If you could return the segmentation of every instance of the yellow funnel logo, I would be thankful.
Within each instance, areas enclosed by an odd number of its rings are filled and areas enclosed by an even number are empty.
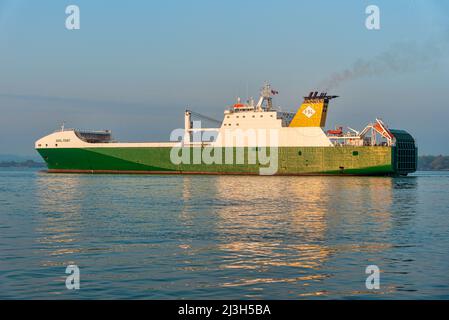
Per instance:
[[[315,109],[311,106],[310,105],[308,106],[304,109],[302,113],[307,117],[310,118],[316,113]]]
[[[331,99],[335,98],[337,96],[328,96],[324,93],[317,97],[317,91],[314,96],[312,92],[308,97],[305,97],[305,100],[300,107],[297,112],[289,126],[292,127],[325,127],[326,123],[328,103]]]

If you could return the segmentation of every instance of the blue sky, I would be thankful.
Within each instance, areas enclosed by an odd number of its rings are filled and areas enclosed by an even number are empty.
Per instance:
[[[93,129],[112,129],[116,138],[126,141],[168,141],[171,130],[183,125],[183,110],[187,107],[220,119],[225,106],[232,104],[237,96],[246,97],[247,87],[250,95],[257,96],[260,87],[267,79],[280,93],[275,102],[285,110],[297,110],[303,95],[320,86],[333,74],[352,68],[359,61],[378,64],[380,59],[388,58],[387,68],[343,82],[331,92],[342,96],[331,105],[328,126],[343,125],[359,128],[379,116],[393,128],[406,129],[417,138],[421,154],[432,153],[449,154],[449,146],[447,142],[449,111],[446,93],[449,81],[449,2],[443,0],[301,1],[139,1],[75,0],[69,1],[39,0],[0,0],[0,153],[34,155],[33,141],[57,128],[64,119],[70,127]],[[79,5],[81,12],[81,30],[69,31],[65,29],[65,7],[71,4]],[[381,30],[371,31],[365,28],[365,7],[371,4],[379,5],[381,16]],[[397,65],[389,69],[391,62]]]

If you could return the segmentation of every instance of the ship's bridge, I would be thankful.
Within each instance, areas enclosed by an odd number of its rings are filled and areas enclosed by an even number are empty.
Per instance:
[[[273,108],[272,96],[277,95],[279,91],[272,90],[270,84],[265,84],[261,91],[261,95],[257,103],[257,105],[252,97],[243,103],[239,97],[236,103],[224,112],[225,116],[222,125],[224,127],[230,127],[263,128],[273,128],[288,127],[291,123],[296,113],[280,111]]]
[[[262,128],[267,129],[274,128],[278,128],[282,127],[283,121],[282,119],[278,117],[278,113],[275,111],[268,111],[258,112],[253,110],[247,111],[240,110],[237,112],[225,112],[224,121],[223,119],[222,127],[227,128],[232,128],[253,129]]]

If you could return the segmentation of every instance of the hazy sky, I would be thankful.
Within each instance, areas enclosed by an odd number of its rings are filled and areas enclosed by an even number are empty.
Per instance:
[[[262,83],[268,80],[280,93],[274,102],[285,110],[296,110],[305,94],[314,89],[322,89],[334,79],[346,79],[329,93],[341,95],[330,106],[328,126],[343,125],[361,129],[366,123],[380,116],[392,128],[406,129],[417,138],[421,154],[449,153],[448,105],[449,73],[449,2],[445,0],[349,1],[274,1],[210,0],[198,1],[50,0],[0,0],[0,154],[34,155],[34,141],[56,129],[64,119],[69,127],[89,129],[112,129],[116,139],[127,141],[168,141],[171,130],[183,125],[183,112],[186,106],[221,120],[224,108],[234,102],[237,96],[257,96]],[[65,7],[71,4],[79,5],[81,12],[81,30],[70,31],[65,28]],[[370,3],[380,7],[381,29],[376,32],[365,28],[365,9]]]

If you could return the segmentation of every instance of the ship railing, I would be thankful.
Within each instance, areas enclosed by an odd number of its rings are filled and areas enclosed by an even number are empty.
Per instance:
[[[185,130],[189,132],[204,131],[218,131],[221,129],[219,128],[189,128],[191,129],[187,129]]]
[[[113,132],[110,130],[89,130],[79,129],[75,129],[76,132],[84,133],[99,134],[110,134]]]
[[[74,128],[62,128],[64,129],[60,129],[54,130],[54,133],[58,132],[71,131],[76,131],[76,129]]]
[[[330,139],[336,139],[334,140],[345,139],[354,139],[352,140],[356,139],[360,140],[361,138],[358,136],[338,136],[328,135],[327,137]]]
[[[212,144],[212,142],[184,142],[183,145],[186,146],[199,146],[204,147],[211,146]]]
[[[390,144],[386,141],[378,142],[372,145],[370,141],[369,141],[357,139],[358,140],[340,140],[334,139],[330,141],[334,146],[343,147],[367,146],[380,147],[391,146],[395,146],[395,142]]]
[[[90,130],[75,128],[62,128],[64,129],[60,129],[54,130],[55,134],[57,132],[74,131],[84,133],[93,133],[106,134],[110,134],[113,132],[110,130]]]

